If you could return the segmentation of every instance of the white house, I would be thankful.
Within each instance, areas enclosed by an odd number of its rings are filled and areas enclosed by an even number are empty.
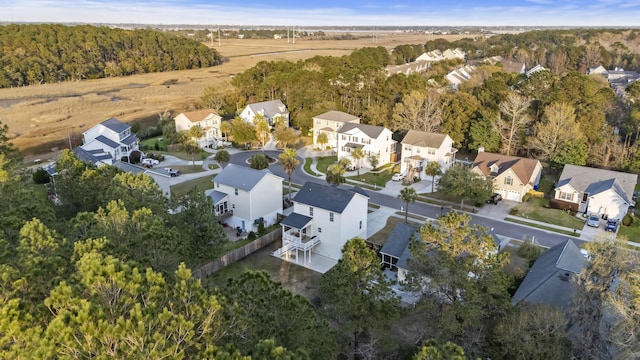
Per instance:
[[[395,161],[395,142],[392,138],[392,131],[384,127],[364,124],[352,123],[345,123],[338,131],[338,151],[337,153],[338,159],[347,158],[351,159],[352,163],[355,167],[367,167],[371,169],[370,156],[377,156],[379,161],[378,166],[382,166],[390,162]],[[365,158],[360,160],[360,164],[356,163],[351,154],[356,148],[360,148],[364,151]]]
[[[560,206],[564,205],[568,208],[589,214],[596,214],[610,218],[621,219],[627,212],[629,206],[636,205],[632,199],[635,186],[638,180],[638,175],[608,170],[572,165],[565,165],[561,175],[556,185],[554,199]]]
[[[281,118],[285,121],[285,125],[289,127],[289,112],[281,100],[274,100],[270,101],[267,101],[249,104],[245,108],[240,114],[240,117],[245,121],[253,123],[255,116],[259,114],[263,116],[269,125],[273,127],[277,118]]]
[[[446,134],[424,132],[415,130],[409,130],[401,142],[402,146],[401,155],[401,173],[407,175],[408,179],[416,176],[425,177],[424,168],[427,163],[435,161],[441,165],[441,171],[444,172],[455,162],[455,154],[458,150],[453,147],[453,140]]]
[[[454,90],[458,88],[461,84],[471,79],[472,75],[478,69],[473,65],[465,65],[465,66],[454,70],[450,72],[446,75],[446,79],[450,82],[451,86]]]
[[[225,222],[232,227],[239,227],[246,231],[256,230],[261,219],[265,222],[265,226],[270,226],[277,222],[277,215],[283,213],[283,203],[282,178],[273,174],[267,170],[257,170],[239,165],[229,164],[213,179],[214,189],[206,191],[206,195],[210,197],[216,206],[216,215],[226,218]]]
[[[448,49],[443,52],[442,55],[446,60],[455,59],[457,59],[464,60],[466,56],[464,51],[461,49],[457,48],[455,49]]]
[[[338,142],[338,131],[345,123],[351,123],[360,124],[360,119],[359,117],[340,111],[332,110],[316,116],[312,118],[313,122],[313,141],[314,145],[319,145],[317,142],[317,136],[321,133],[326,133],[327,135],[328,142],[326,146],[336,149]]]
[[[342,256],[342,248],[347,241],[355,237],[367,238],[368,195],[361,189],[357,187],[347,190],[328,185],[307,182],[293,198],[293,213],[281,221],[282,231],[282,247],[274,252],[274,256],[282,258],[323,273],[331,268]]]
[[[131,130],[131,126],[115,118],[110,118],[95,126],[83,133],[83,142],[82,149],[104,159],[103,162],[111,165],[115,160],[119,160],[124,157],[129,158],[133,152],[138,150],[139,139]],[[107,153],[111,160],[106,159]]]
[[[537,190],[542,172],[542,166],[539,160],[533,159],[499,154],[480,151],[478,154],[471,167],[474,172],[481,174],[492,179],[495,192],[500,194],[504,199],[521,202],[524,195],[531,190]]]
[[[429,52],[426,52],[416,58],[416,61],[424,61],[435,62],[445,60],[445,58],[443,54],[440,50],[437,49]]]
[[[189,131],[190,128],[194,126],[199,126],[203,131],[204,136],[199,139],[200,146],[203,147],[209,145],[216,145],[217,141],[219,141],[221,137],[220,126],[222,118],[211,109],[203,109],[203,110],[181,113],[174,118],[176,129],[177,132],[184,131]]]

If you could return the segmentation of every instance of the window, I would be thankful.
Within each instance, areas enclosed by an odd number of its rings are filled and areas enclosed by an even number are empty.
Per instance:
[[[573,201],[573,195],[572,193],[568,193],[560,191],[562,192],[559,193],[559,197],[561,200],[572,201]]]
[[[420,153],[420,149],[418,147],[416,150],[417,155],[418,154]]]
[[[235,195],[238,195],[238,190],[236,187],[235,191]]]
[[[332,222],[334,221],[334,214],[335,213],[331,212],[329,214],[329,221]]]
[[[321,120],[316,120],[316,124],[319,125],[321,125]]]
[[[412,150],[411,146],[406,146],[405,145],[404,150],[409,151],[410,151]]]
[[[436,153],[436,149],[434,148],[428,148],[427,150],[427,154],[430,155],[435,155]]]
[[[313,207],[309,207],[309,215],[312,216],[313,216]]]
[[[322,231],[322,230],[319,226],[318,228],[318,233],[321,233]]]
[[[363,223],[361,219],[359,222],[359,229],[362,229],[362,225]]]
[[[506,178],[505,176],[504,184],[507,185],[511,185],[513,184],[513,180],[511,176],[507,176]]]
[[[218,189],[220,184],[218,182],[217,184],[216,182],[216,186]]]
[[[357,143],[358,141],[358,137],[353,137],[352,140],[353,142]]]

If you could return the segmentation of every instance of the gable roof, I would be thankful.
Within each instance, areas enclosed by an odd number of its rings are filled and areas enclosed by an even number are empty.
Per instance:
[[[278,114],[287,114],[289,113],[286,107],[281,100],[277,99],[278,100],[273,100],[249,104],[248,107],[255,113],[259,113],[264,110],[264,117],[270,117],[274,116]]]
[[[331,120],[329,121],[345,122],[345,123],[354,121],[355,120],[360,120],[360,118],[356,116],[340,111],[332,110],[313,117],[314,119]]]
[[[513,171],[523,184],[528,184],[539,162],[538,160],[513,156],[484,152],[479,152],[472,166],[472,167],[477,167],[485,176],[494,175],[499,175],[510,169]],[[490,167],[497,166],[498,168],[498,172],[493,174]]]
[[[400,222],[398,222],[389,235],[388,238],[379,252],[398,258],[399,259],[407,248],[410,241],[412,235],[417,233],[418,228],[414,226]]]
[[[535,262],[512,298],[512,304],[514,305],[522,301],[526,301],[532,303],[543,303],[555,305],[565,309],[571,304],[571,285],[568,278],[573,274],[579,273],[587,263],[586,259],[572,240],[569,239],[553,247],[542,253]]]
[[[209,190],[205,190],[205,195],[211,199],[212,199],[213,203],[217,204],[225,198],[228,197],[228,194],[214,189],[207,189]]]
[[[300,191],[295,196],[292,200],[299,203],[319,208],[338,213],[342,213],[347,206],[356,195],[365,196],[359,191],[341,189],[334,186],[319,184],[310,182],[306,182]],[[219,174],[216,178],[220,176]]]
[[[103,135],[99,135],[93,140],[96,141],[97,141],[109,147],[109,148],[116,149],[120,147],[120,144],[119,144]]]
[[[365,124],[353,123],[345,123],[338,131],[338,133],[345,133],[354,129],[358,129],[364,133],[370,138],[377,139],[380,135],[386,128],[384,127]]]
[[[314,219],[312,218],[301,214],[295,213],[292,213],[280,222],[280,225],[285,225],[297,229],[303,229]]]
[[[210,115],[214,115],[214,117],[219,118],[221,117],[213,110],[211,109],[203,109],[201,110],[181,113],[186,119],[193,123],[202,121]]]
[[[126,124],[115,118],[109,118],[100,124],[111,130],[117,133],[120,133],[126,130],[131,127],[130,125]]]
[[[631,200],[638,178],[636,174],[625,173],[616,171],[594,168],[572,165],[565,165],[558,181],[556,188],[569,184],[578,192],[584,192],[593,195],[611,189],[617,192],[627,203],[632,204]]]
[[[440,147],[448,135],[444,134],[436,133],[430,133],[421,131],[413,130],[409,130],[402,140],[401,144],[407,144],[422,147],[436,148],[436,149]]]
[[[95,165],[99,163],[101,161],[95,156],[94,152],[88,151],[81,147],[76,147],[73,151],[74,154],[77,159],[83,161],[83,162]],[[102,150],[100,150],[100,153],[102,153]]]
[[[283,180],[282,178],[271,173],[268,169],[262,170],[257,170],[244,166],[233,164],[228,164],[213,180],[213,182],[231,186],[245,191],[249,191],[255,187],[265,176],[273,176]]]

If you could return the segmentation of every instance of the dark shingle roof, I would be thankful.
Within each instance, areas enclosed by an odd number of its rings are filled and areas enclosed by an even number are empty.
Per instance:
[[[120,133],[130,128],[130,125],[126,124],[115,118],[111,118],[102,122],[101,124],[111,130],[117,133]]]
[[[320,184],[307,182],[295,196],[292,201],[338,213],[342,213],[356,193],[361,194],[363,193],[357,191],[340,189],[334,186]]]
[[[138,139],[136,135],[132,133],[131,135],[122,140],[121,139],[121,143],[126,144],[124,145],[129,145],[133,144],[138,141]]]
[[[414,226],[409,225],[404,223],[397,223],[384,244],[380,251],[382,253],[398,258],[400,258],[405,250],[407,249],[412,235],[417,233],[418,229]]]
[[[244,166],[233,164],[228,164],[213,180],[214,182],[230,186],[241,189],[248,192],[266,176],[269,175],[277,176],[272,174],[267,169],[263,170],[257,170]]]
[[[338,133],[345,133],[350,131],[354,129],[358,129],[364,133],[370,138],[377,139],[380,135],[385,129],[384,127],[365,124],[353,123],[345,123],[338,131]]]
[[[229,195],[225,193],[217,190],[211,189],[205,191],[205,195],[210,198],[211,198],[214,204],[216,204]]]
[[[356,120],[360,121],[360,118],[356,116],[344,112],[333,110],[321,114],[313,117],[315,119],[327,120],[347,123]]]
[[[312,218],[301,214],[296,213],[292,213],[280,222],[281,225],[283,225],[291,227],[297,229],[302,229],[313,220]]]
[[[526,301],[532,303],[542,303],[551,304],[562,308],[567,309],[571,302],[571,288],[569,277],[580,272],[586,264],[586,259],[572,240],[570,239],[553,247],[541,254],[534,264],[518,289],[512,299],[512,304],[516,304],[522,301]]]
[[[96,165],[100,160],[91,152],[86,150],[81,147],[76,147],[73,151],[74,154],[77,159],[82,161],[86,163]],[[104,151],[100,151],[101,154]]]
[[[95,140],[98,141],[107,146],[110,148],[115,149],[119,148],[120,145],[112,140],[103,135],[100,135],[96,137]]]

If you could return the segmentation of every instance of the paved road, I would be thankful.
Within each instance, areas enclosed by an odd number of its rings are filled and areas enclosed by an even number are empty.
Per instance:
[[[534,238],[537,243],[543,246],[550,247],[555,245],[569,238],[573,239],[579,246],[583,241],[578,238],[547,231],[506,221],[473,214],[468,214],[472,217],[471,224],[478,224],[489,228],[493,228],[495,233],[499,235],[515,239]],[[395,196],[365,189],[370,197],[370,202],[380,205],[398,209],[405,204]],[[441,215],[442,210],[440,206],[430,204],[421,202],[417,202],[409,206],[409,212],[426,217],[432,218],[436,218]],[[301,168],[304,163],[304,159],[300,158],[301,164],[296,169],[292,175],[292,182],[298,184],[303,184],[308,181],[319,183],[326,184],[326,181],[306,174]],[[258,151],[252,151],[233,154],[231,157],[230,163],[248,166],[246,161],[253,155],[262,152]],[[287,176],[279,163],[275,163],[269,167],[270,171],[286,180]],[[265,151],[266,154],[277,159],[280,151]],[[341,184],[340,188],[348,188],[351,186]]]

